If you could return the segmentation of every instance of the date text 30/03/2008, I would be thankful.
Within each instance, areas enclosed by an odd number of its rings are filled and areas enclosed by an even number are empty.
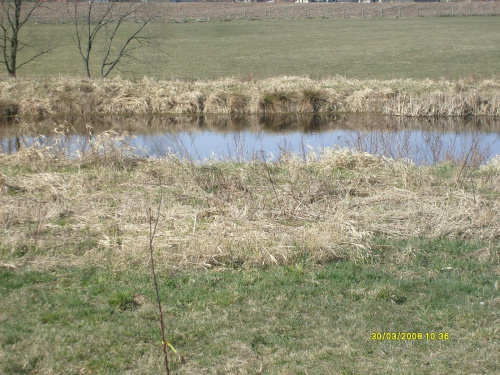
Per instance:
[[[396,341],[419,340],[441,340],[445,341],[450,339],[448,332],[371,332],[371,339],[379,341]]]

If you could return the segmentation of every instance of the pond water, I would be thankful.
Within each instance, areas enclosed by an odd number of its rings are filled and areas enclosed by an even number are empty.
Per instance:
[[[467,160],[474,164],[484,163],[489,158],[500,153],[500,119],[482,118],[467,119],[449,118],[436,119],[432,118],[419,119],[370,115],[299,115],[291,114],[271,117],[253,116],[238,117],[230,116],[164,116],[134,117],[112,116],[100,117],[58,118],[26,123],[18,120],[0,124],[0,146],[3,153],[17,152],[18,147],[50,145],[66,148],[72,152],[88,150],[100,133],[113,129],[118,133],[127,132],[134,137],[124,139],[123,144],[138,147],[138,156],[161,158],[170,152],[197,161],[215,157],[243,161],[257,156],[275,159],[285,152],[295,152],[301,157],[325,147],[341,148],[345,147],[393,158],[408,158],[419,164],[431,164],[445,160]],[[58,125],[60,130],[57,134],[53,131]]]

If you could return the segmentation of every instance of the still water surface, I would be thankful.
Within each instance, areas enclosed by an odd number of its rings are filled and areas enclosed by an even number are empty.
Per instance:
[[[113,129],[120,134],[125,131],[134,136],[125,142],[144,150],[137,152],[139,156],[160,158],[171,152],[183,157],[199,161],[214,157],[241,160],[264,156],[269,159],[276,159],[284,152],[295,152],[301,157],[325,147],[346,147],[394,158],[408,158],[419,164],[431,164],[449,159],[469,159],[476,163],[481,163],[500,152],[500,119],[475,118],[467,120],[454,118],[434,119],[398,118],[364,114],[360,115],[287,115],[267,117],[257,116],[234,117],[230,116],[201,116],[109,117],[50,119],[27,124],[22,121],[0,123],[0,146],[3,153],[16,152],[18,148],[33,145],[52,145],[57,138],[57,147],[65,147],[73,152],[89,150],[92,143],[100,133]],[[58,125],[63,125],[68,129],[62,134],[54,136],[53,129]],[[91,126],[90,134],[87,125]]]

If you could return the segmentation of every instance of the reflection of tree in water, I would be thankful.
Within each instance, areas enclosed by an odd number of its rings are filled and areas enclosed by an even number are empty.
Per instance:
[[[396,117],[368,114],[293,114],[274,115],[212,115],[156,116],[97,116],[50,118],[35,122],[30,121],[3,119],[0,123],[0,138],[13,137],[19,129],[29,123],[33,129],[33,133],[45,135],[50,133],[57,126],[63,124],[72,129],[75,134],[86,134],[86,125],[91,125],[95,134],[112,129],[120,132],[127,131],[133,134],[160,134],[180,132],[187,132],[208,131],[225,133],[238,131],[261,132],[284,134],[291,132],[320,133],[334,130],[387,131],[417,130],[424,131],[452,132],[479,131],[487,133],[500,133],[500,119],[484,117],[458,118],[422,118]]]
[[[0,147],[3,143],[4,145],[5,146],[1,147],[0,148],[0,154],[2,151],[8,154],[11,154],[17,152],[21,147],[21,143],[20,138],[17,134],[17,136],[7,138],[5,142],[0,143]],[[2,148],[6,148],[3,151]]]

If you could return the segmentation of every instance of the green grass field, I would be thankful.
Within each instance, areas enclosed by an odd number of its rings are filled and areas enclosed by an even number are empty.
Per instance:
[[[500,369],[496,347],[500,302],[499,292],[493,288],[498,275],[493,264],[470,255],[480,248],[478,244],[445,240],[410,239],[403,241],[378,241],[374,261],[356,263],[351,261],[315,266],[299,263],[292,266],[278,266],[267,269],[223,269],[205,272],[160,273],[160,289],[164,299],[169,340],[179,353],[171,355],[171,368],[175,374],[416,374],[471,373],[494,374]],[[152,282],[145,264],[130,264],[127,270],[116,271],[109,265],[49,266],[40,265],[16,271],[0,269],[1,320],[0,341],[1,348],[0,371],[5,374],[162,374],[162,356]],[[422,334],[422,339],[397,341],[372,339],[372,333],[397,332]]]
[[[500,38],[500,24],[497,17],[457,17],[453,18],[410,18],[406,19],[306,20],[240,21],[200,23],[151,24],[150,32],[159,36],[159,46],[153,51],[141,53],[142,63],[131,61],[122,66],[122,77],[154,76],[159,78],[210,79],[231,76],[261,78],[285,75],[309,75],[313,77],[340,75],[350,78],[368,79],[411,78],[440,78],[457,79],[465,77],[481,78],[495,76],[500,72],[500,50],[497,45]],[[42,41],[52,36],[59,47],[55,53],[42,57],[19,71],[19,76],[31,77],[61,74],[65,75],[84,74],[83,65],[71,37],[74,31],[71,24],[41,24],[29,26],[26,32],[35,32]]]

